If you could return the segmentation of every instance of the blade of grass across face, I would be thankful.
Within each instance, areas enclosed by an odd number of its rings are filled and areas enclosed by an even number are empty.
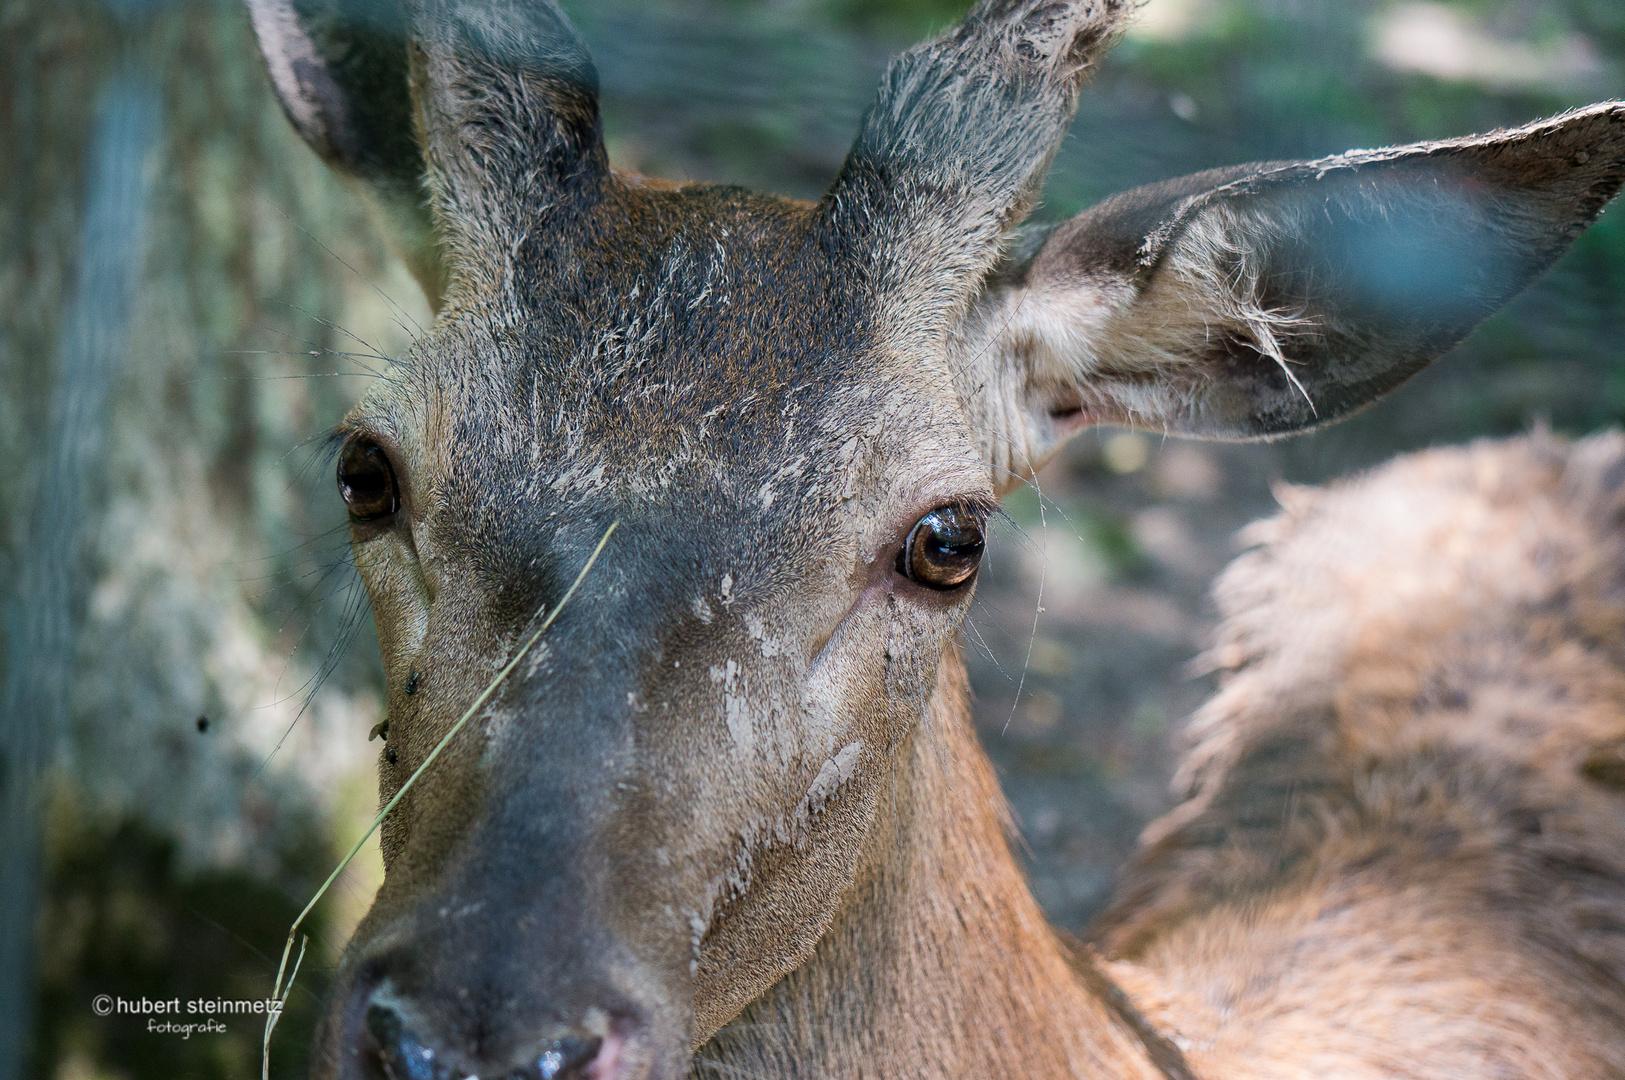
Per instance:
[[[617,521],[611,523],[573,582],[541,624],[437,743],[423,761],[376,816],[367,830],[319,888],[291,926],[279,966],[272,996],[275,1002],[268,1015],[262,1043],[262,1080],[269,1080],[269,1051],[272,1035],[291,990],[299,965],[297,959],[284,985],[284,976],[299,928],[318,902],[416,781],[458,733],[485,703],[551,625],[582,583],[618,525]],[[298,958],[302,960],[305,946],[302,942]]]

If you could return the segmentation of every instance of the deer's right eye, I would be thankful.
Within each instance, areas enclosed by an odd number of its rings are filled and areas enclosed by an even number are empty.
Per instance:
[[[985,546],[981,522],[975,512],[963,506],[950,505],[939,508],[921,518],[912,529],[897,556],[896,569],[907,578],[939,591],[955,589],[969,581],[978,569]]]
[[[339,458],[337,476],[339,489],[353,519],[362,522],[374,522],[394,514],[399,508],[399,493],[394,470],[385,451],[372,440],[353,440],[346,444]]]

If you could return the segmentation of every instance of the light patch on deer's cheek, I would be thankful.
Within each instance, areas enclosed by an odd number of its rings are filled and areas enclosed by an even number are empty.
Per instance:
[[[736,860],[707,887],[700,909],[692,913],[696,966],[704,933],[709,930],[718,907],[753,890],[757,857],[766,846],[793,848],[803,865],[838,863],[854,854],[845,848],[830,848],[820,833],[826,818],[864,804],[893,779],[897,745],[929,704],[929,687],[945,633],[944,615],[884,594],[837,629],[837,637],[805,678],[800,709],[793,715],[742,714],[737,729],[729,709],[731,691],[741,691],[748,674],[732,659],[710,668],[709,676],[722,692],[724,715],[741,756],[766,754],[769,745],[779,746],[786,768],[802,778],[778,786],[773,805],[756,802],[737,827]],[[798,918],[819,918],[819,912],[805,911]],[[831,894],[826,902],[836,905],[840,895]]]
[[[873,788],[876,763],[865,742],[855,739],[826,757],[813,775],[785,792],[777,809],[762,811],[739,825],[730,845],[730,858],[703,888],[695,908],[681,910],[690,932],[690,975],[700,977],[695,989],[696,1014],[712,1026],[702,1032],[701,1042],[750,998],[763,991],[810,951],[852,882],[858,845],[852,843],[855,818],[873,810],[864,792]],[[776,946],[764,954],[750,944],[752,929],[769,932]],[[743,944],[745,955],[757,954],[741,967],[735,961]],[[724,910],[730,918],[718,921]],[[731,1010],[724,1002],[733,997]]]
[[[748,636],[758,643],[761,656],[766,659],[771,659],[779,655],[784,650],[784,644],[780,639],[767,634],[765,620],[759,613],[746,614],[743,620]]]
[[[855,740],[826,760],[795,811],[795,819],[805,825],[820,811],[836,791],[852,779],[856,772],[864,746],[863,740]]]
[[[869,739],[874,746],[894,745],[925,711],[942,647],[956,623],[952,611],[929,610],[912,600],[876,590],[844,620],[808,674],[803,692],[799,731],[809,757],[831,755],[836,747],[856,738]]]
[[[692,972],[704,970],[708,934],[721,934],[711,955],[728,955],[727,927],[715,924],[718,911],[755,912],[753,917],[787,921],[783,931],[787,942],[826,924],[846,894],[861,844],[886,789],[895,779],[895,757],[904,735],[926,706],[942,642],[952,629],[953,611],[892,596],[877,584],[843,619],[804,677],[798,707],[791,711],[757,709],[747,726],[728,723],[747,717],[728,713],[729,695],[762,699],[761,687],[748,685],[773,669],[754,657],[723,658],[707,671],[738,763],[749,770],[753,782],[730,784],[727,795],[737,812],[727,830],[729,859],[703,888],[694,907],[681,911],[692,930]],[[748,642],[768,643],[767,620],[742,616]],[[775,973],[732,970],[712,975],[730,985]],[[775,778],[760,768],[776,752],[784,767]],[[831,877],[827,888],[809,892],[804,885]],[[771,852],[775,872],[765,876],[763,858]]]
[[[803,850],[807,847],[810,835],[830,803],[857,777],[864,762],[865,742],[856,738],[823,759],[816,773],[797,799],[792,794],[789,809],[760,814],[743,825],[738,860],[720,879],[709,900],[709,909],[713,911],[717,901],[742,894],[750,889],[753,857],[758,848],[767,844],[783,845]]]
[[[716,707],[730,740],[736,758],[748,774],[764,764],[782,770],[790,768],[805,753],[797,711],[791,706],[781,685],[759,667],[747,669],[737,658],[726,658],[707,668],[707,678],[720,697]]]
[[[828,757],[856,725],[859,713],[870,712],[880,671],[875,650],[862,648],[863,643],[872,639],[873,627],[856,628],[850,618],[841,623],[808,673],[803,688],[800,715],[800,738],[808,756]]]
[[[743,694],[739,692],[739,665],[735,659],[728,659],[721,665],[713,665],[708,670],[709,681],[720,686],[722,695],[722,710],[724,721],[736,748],[741,756],[751,756],[755,745],[754,719],[750,705]]]

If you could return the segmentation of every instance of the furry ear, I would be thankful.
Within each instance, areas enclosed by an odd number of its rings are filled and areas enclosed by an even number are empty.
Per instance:
[[[509,270],[515,246],[525,240],[569,244],[581,210],[593,204],[609,174],[599,123],[597,73],[583,41],[552,0],[421,0],[403,5],[386,0],[247,0],[268,73],[291,123],[310,146],[341,174],[357,182],[437,308],[445,294],[464,297],[494,288]]]
[[[316,153],[357,189],[390,243],[423,287],[432,306],[438,307],[445,284],[445,273],[422,182],[423,160],[416,139],[409,86],[406,21],[398,6],[385,0],[246,0],[252,23],[275,93],[294,128]]]
[[[611,180],[599,111],[597,71],[584,41],[553,0],[419,0],[411,16],[413,100],[438,217],[452,260],[454,293],[486,293],[500,286],[522,261],[533,265],[538,273],[551,274],[559,260],[571,261],[584,222]],[[515,260],[517,247],[534,245],[537,260]]]
[[[881,306],[908,315],[890,322],[935,347],[948,323],[958,318],[980,279],[997,257],[1000,237],[1030,210],[1054,153],[1071,123],[1082,81],[1110,46],[1132,9],[1132,0],[980,0],[960,25],[896,58],[889,68],[841,172],[822,204],[828,228],[859,286]]]
[[[1375,151],[1355,151],[1314,162],[1256,164],[1198,174],[1121,194],[1059,226],[1019,236],[954,334],[949,351],[1002,490],[1037,468],[1068,436],[1090,424],[1120,424],[1200,437],[1245,439],[1281,436],[1344,416],[1378,398],[1449,349],[1544,270],[1589,226],[1625,180],[1625,103],[1605,103],[1511,131]]]

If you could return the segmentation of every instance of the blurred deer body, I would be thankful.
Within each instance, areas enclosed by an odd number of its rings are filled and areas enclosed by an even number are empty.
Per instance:
[[[1157,1027],[1179,1038],[1200,1076],[1614,1076],[1625,1074],[1625,541],[1625,438],[1614,432],[1570,445],[1545,436],[1421,453],[1326,490],[1284,490],[1285,512],[1243,534],[1256,547],[1227,569],[1216,590],[1225,620],[1210,661],[1228,673],[1224,687],[1193,720],[1193,743],[1176,780],[1186,799],[1152,827],[1094,936],[1117,961],[1111,969]]]
[[[1267,438],[1336,418],[1384,393],[1448,348],[1555,259],[1618,190],[1625,172],[1625,105],[1600,105],[1515,131],[1302,163],[1224,169],[1127,193],[1057,227],[1019,232],[1087,73],[1117,33],[1127,6],[1114,0],[982,3],[956,28],[895,61],[827,197],[804,204],[722,187],[657,183],[611,169],[599,126],[596,73],[583,43],[551,2],[249,2],[271,79],[300,135],[363,192],[440,309],[435,323],[345,422],[338,475],[391,686],[381,790],[391,797],[560,598],[612,521],[623,524],[576,598],[384,823],[385,885],[350,946],[320,1047],[318,1076],[673,1078],[693,1069],[780,1076],[1183,1075],[1178,1049],[1045,924],[1007,849],[1005,810],[970,726],[955,635],[971,598],[987,512],[1087,423],[1137,423],[1207,437]]]

